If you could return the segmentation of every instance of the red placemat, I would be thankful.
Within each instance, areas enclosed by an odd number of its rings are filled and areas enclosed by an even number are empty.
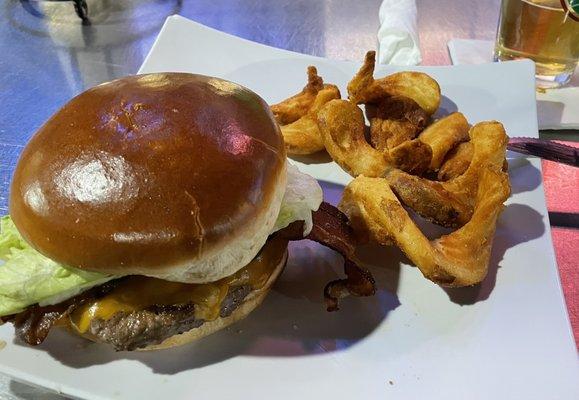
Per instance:
[[[579,228],[562,228],[553,226],[552,231],[552,236],[562,285],[577,346],[579,349]],[[552,212],[571,214],[579,214],[579,168],[569,166],[548,161],[543,161],[543,177],[548,210]],[[579,143],[567,142],[562,143],[579,148]],[[564,214],[561,219],[565,218]]]

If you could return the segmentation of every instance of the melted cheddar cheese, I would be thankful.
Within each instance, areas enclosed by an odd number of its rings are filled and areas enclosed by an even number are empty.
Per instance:
[[[287,246],[287,241],[280,239],[270,239],[265,245],[257,256],[246,266],[234,274],[215,282],[202,284],[190,284],[166,281],[154,278],[139,276],[132,276],[122,282],[104,297],[85,304],[74,311],[70,317],[71,325],[81,333],[86,333],[90,326],[91,320],[96,319],[106,320],[119,312],[131,312],[145,309],[154,305],[195,304],[195,317],[209,321],[216,319],[219,315],[222,301],[226,296],[230,287],[248,285],[254,290],[262,288],[284,256]]]

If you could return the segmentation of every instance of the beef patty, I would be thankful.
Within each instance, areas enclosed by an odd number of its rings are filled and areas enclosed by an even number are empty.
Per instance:
[[[118,351],[129,351],[161,343],[166,339],[177,334],[181,334],[204,324],[205,320],[195,318],[195,305],[190,304],[182,305],[156,305],[143,310],[128,312],[120,311],[107,320],[95,319],[91,321],[88,333],[99,340],[110,344]],[[220,317],[227,317],[238,307],[251,290],[249,285],[231,287],[221,305],[220,312]]]

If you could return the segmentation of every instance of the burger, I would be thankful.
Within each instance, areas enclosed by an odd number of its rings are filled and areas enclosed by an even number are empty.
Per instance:
[[[42,342],[54,327],[64,328],[94,341],[108,343],[118,350],[154,350],[181,345],[214,332],[245,317],[262,302],[286,263],[288,241],[309,238],[328,245],[345,256],[347,278],[328,283],[324,292],[330,309],[337,309],[337,300],[347,294],[366,295],[373,293],[373,280],[353,259],[353,240],[345,216],[322,200],[322,190],[316,181],[287,162],[283,139],[267,104],[256,94],[240,85],[216,78],[184,73],[159,73],[127,77],[94,87],[74,98],[49,119],[26,145],[16,166],[10,190],[9,215],[2,218],[0,230],[0,319],[14,324],[18,338],[33,346]]]

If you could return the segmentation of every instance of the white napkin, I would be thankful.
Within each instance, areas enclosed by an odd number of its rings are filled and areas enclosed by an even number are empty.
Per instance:
[[[419,45],[417,30],[417,9],[415,0],[383,0],[379,10],[380,27],[377,35],[378,41],[378,61],[380,64],[403,65],[418,65],[422,60]]]
[[[539,129],[579,129],[579,85],[579,70],[576,70],[574,75],[569,83],[565,86],[561,88],[548,90],[536,93],[538,118]],[[448,47],[451,59],[453,64],[477,64],[481,63],[492,62],[493,56],[494,42],[490,41],[459,39],[453,39],[448,42]]]

